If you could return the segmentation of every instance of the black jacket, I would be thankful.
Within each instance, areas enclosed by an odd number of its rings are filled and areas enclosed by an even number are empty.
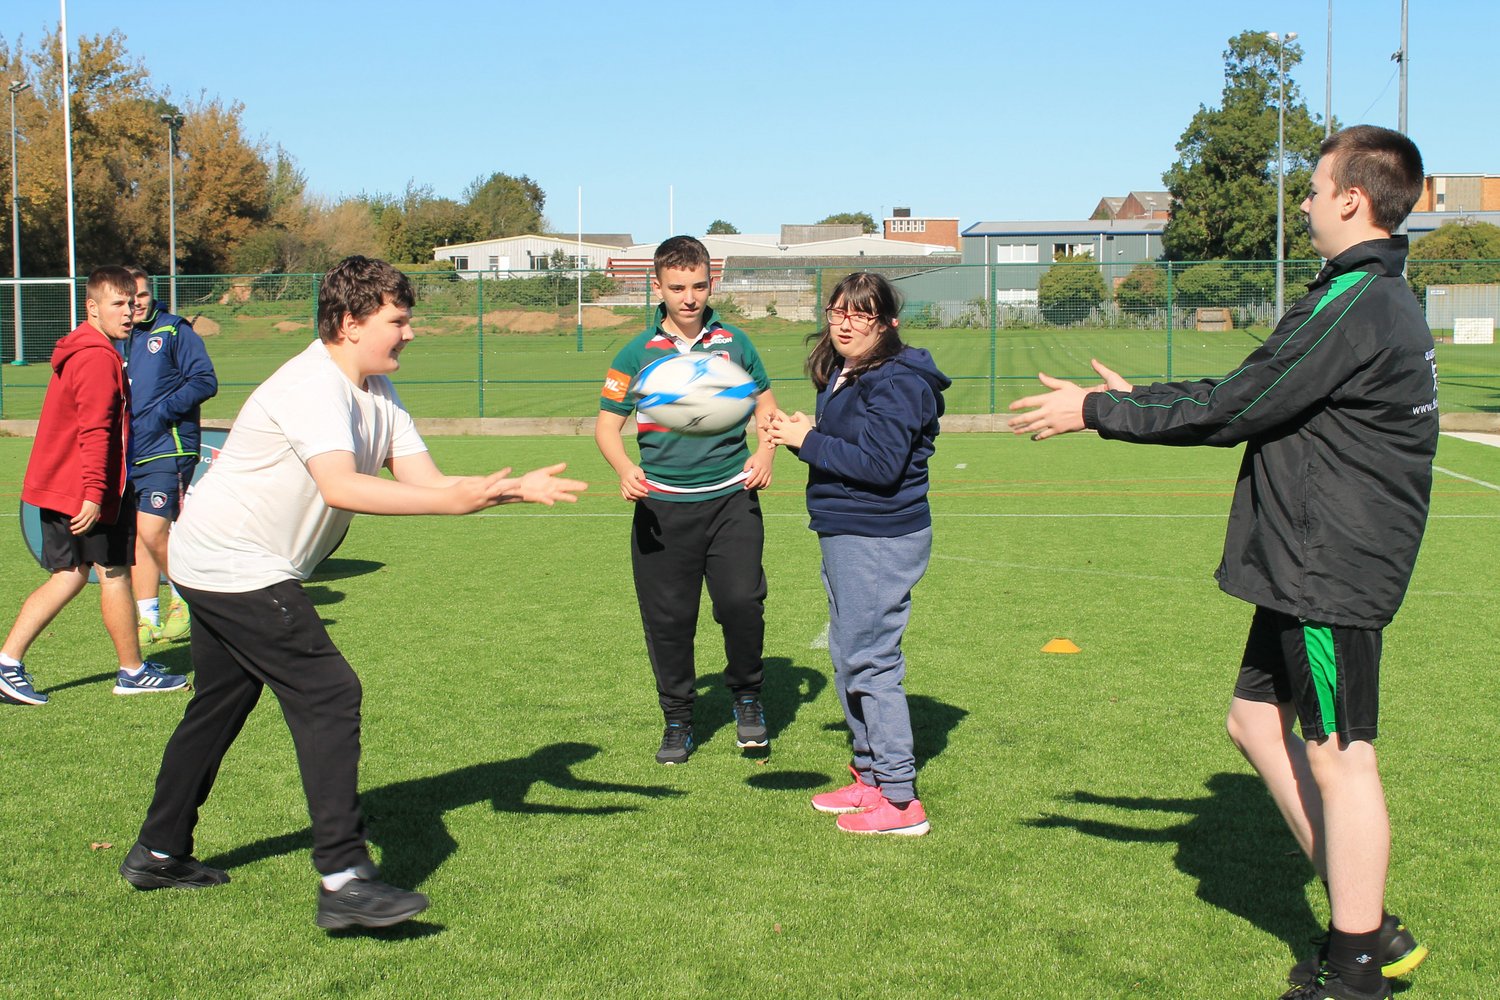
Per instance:
[[[1287,311],[1269,338],[1233,372],[1221,378],[1138,387],[1128,394],[1101,391],[1085,398],[1084,423],[1109,438],[1169,445],[1247,445],[1231,508],[1223,558],[1216,575],[1223,591],[1259,605],[1325,624],[1378,629],[1389,622],[1402,602],[1414,565],[1427,516],[1438,427],[1435,349],[1423,313],[1401,273],[1408,245],[1404,236],[1359,243],[1325,264],[1305,295]]]

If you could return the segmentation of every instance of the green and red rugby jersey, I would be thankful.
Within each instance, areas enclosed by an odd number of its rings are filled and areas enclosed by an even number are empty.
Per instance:
[[[712,499],[743,489],[743,470],[749,455],[743,426],[712,436],[688,436],[638,418],[637,437],[641,465],[654,497],[665,501],[688,502]],[[658,305],[653,327],[632,338],[617,354],[605,378],[599,408],[626,418],[634,412],[634,401],[628,392],[637,373],[656,359],[681,353],[678,341],[661,327],[666,311]],[[763,391],[771,388],[761,358],[745,332],[719,322],[712,308],[704,308],[704,329],[688,351],[719,354],[743,368]]]

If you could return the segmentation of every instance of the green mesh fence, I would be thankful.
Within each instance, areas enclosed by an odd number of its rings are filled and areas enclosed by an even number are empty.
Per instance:
[[[1109,264],[1074,258],[1047,264],[860,264],[889,278],[904,296],[901,333],[909,343],[928,348],[955,383],[947,397],[949,413],[1001,413],[1012,400],[1038,390],[1036,372],[1093,383],[1092,357],[1138,382],[1217,376],[1229,371],[1269,334],[1276,317],[1274,262],[1233,262]],[[601,378],[617,350],[644,327],[655,305],[646,276],[560,271],[415,273],[417,341],[403,356],[396,384],[411,411],[427,417],[578,417],[596,413]],[[219,375],[220,393],[203,408],[208,418],[232,419],[252,389],[315,336],[317,274],[177,277],[176,308],[203,334]],[[748,331],[764,358],[780,405],[810,409],[814,397],[802,371],[809,336],[817,331],[828,292],[855,266],[845,263],[825,267],[729,268],[720,277],[711,301],[724,320]],[[1500,312],[1500,262],[1467,262],[1449,268],[1412,266],[1413,279],[1438,343],[1441,405],[1446,412],[1500,410],[1500,349],[1484,331]],[[52,344],[70,328],[67,279],[21,281],[20,361],[16,337],[15,282],[0,280],[0,418],[34,419],[40,410]],[[1285,301],[1295,302],[1319,267],[1315,261],[1284,263]],[[158,277],[154,293],[164,304],[173,298],[169,280]]]

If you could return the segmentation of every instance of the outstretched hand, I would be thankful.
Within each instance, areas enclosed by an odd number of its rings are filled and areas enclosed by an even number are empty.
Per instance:
[[[1011,418],[1007,423],[1015,434],[1030,434],[1033,440],[1043,440],[1054,435],[1084,430],[1083,409],[1084,399],[1091,392],[1110,391],[1129,392],[1133,386],[1121,376],[1096,360],[1092,360],[1091,365],[1104,381],[1101,385],[1086,389],[1073,382],[1054,378],[1039,372],[1039,381],[1051,391],[1019,399],[1010,404],[1009,409],[1014,411],[1025,410],[1031,411]]]
[[[566,463],[558,463],[554,465],[533,470],[518,478],[500,479],[500,503],[520,502],[537,503],[552,507],[557,501],[576,502],[576,494],[587,489],[588,484],[582,481],[560,478],[558,474],[566,469]],[[508,473],[509,469],[495,475]]]
[[[458,498],[461,513],[473,512],[504,503],[527,502],[553,506],[557,501],[576,502],[577,498],[574,494],[587,489],[587,482],[557,477],[566,467],[565,462],[534,470],[519,477],[511,477],[511,468],[507,467],[485,476],[464,477],[450,487]]]

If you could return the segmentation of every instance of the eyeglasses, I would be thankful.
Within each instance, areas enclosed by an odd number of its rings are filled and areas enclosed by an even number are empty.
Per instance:
[[[876,314],[853,312],[842,308],[830,307],[825,312],[829,325],[835,327],[841,326],[847,319],[853,331],[862,333],[867,331],[880,319]]]

